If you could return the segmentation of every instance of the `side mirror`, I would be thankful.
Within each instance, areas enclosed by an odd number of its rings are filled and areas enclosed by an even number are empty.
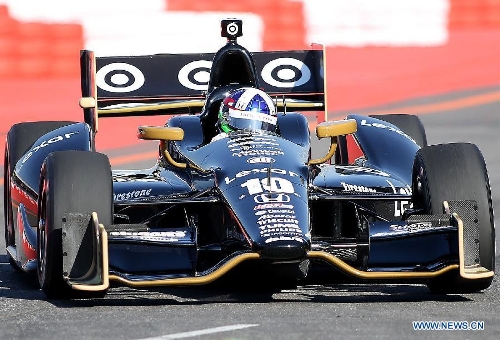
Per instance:
[[[180,128],[176,127],[149,126],[148,126],[139,126],[138,131],[138,138],[144,140],[160,140],[160,149],[163,155],[168,162],[174,166],[181,168],[186,168],[188,164],[178,162],[173,159],[168,151],[166,146],[168,141],[179,141],[183,140],[184,136],[184,130]]]
[[[356,120],[352,119],[348,119],[346,120],[335,121],[329,122],[324,122],[317,125],[316,130],[316,134],[319,139],[327,137],[331,137],[331,143],[329,151],[326,156],[320,159],[314,159],[309,161],[309,165],[319,164],[323,163],[329,160],[333,155],[336,149],[337,145],[337,137],[342,135],[346,135],[354,133],[357,131],[357,124]]]

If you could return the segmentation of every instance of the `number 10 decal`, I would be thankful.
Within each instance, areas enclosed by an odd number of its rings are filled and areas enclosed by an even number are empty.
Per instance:
[[[270,192],[283,193],[294,193],[294,189],[292,183],[286,179],[278,177],[271,177],[262,179],[254,178],[250,179],[245,182],[241,184],[241,187],[246,187],[248,190],[250,195],[253,195],[261,193],[265,190]]]

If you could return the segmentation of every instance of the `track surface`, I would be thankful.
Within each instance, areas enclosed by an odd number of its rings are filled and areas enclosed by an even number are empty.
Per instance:
[[[400,338],[466,338],[499,339],[500,285],[496,276],[492,286],[483,293],[445,296],[430,294],[425,286],[405,284],[349,284],[342,282],[336,284],[303,286],[278,292],[267,292],[262,289],[250,292],[234,287],[202,287],[170,289],[135,290],[127,288],[112,288],[104,300],[88,301],[46,301],[35,280],[16,273],[9,265],[2,236],[0,243],[0,339],[142,339],[146,338],[167,339],[194,337],[200,339],[255,339]],[[428,104],[441,103],[500,90],[498,87],[420,99],[356,112],[363,113],[384,110],[401,112],[398,107],[435,107],[434,111],[428,110],[421,115],[430,144],[458,141],[475,142],[483,152],[489,172],[495,208],[500,206],[500,99],[455,107],[452,111]],[[146,167],[152,164],[151,160],[144,161],[143,155],[150,156],[157,146],[146,143],[108,152],[115,165],[121,167]],[[441,321],[484,321],[484,331],[413,331],[412,322],[420,320]],[[324,148],[324,142],[313,142],[318,150]],[[343,116],[346,112],[335,112],[330,117]],[[497,274],[500,263],[497,255]],[[494,220],[499,225],[498,217]]]

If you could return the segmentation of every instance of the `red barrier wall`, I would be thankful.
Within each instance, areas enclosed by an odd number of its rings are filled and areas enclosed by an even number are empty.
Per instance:
[[[500,85],[500,0],[451,0],[449,19],[449,42],[443,46],[435,47],[391,48],[387,47],[367,48],[329,48],[327,53],[328,73],[328,102],[330,111],[357,109],[410,98],[469,88]],[[69,24],[21,23],[10,17],[7,6],[0,6],[0,83],[1,113],[0,134],[4,135],[12,124],[19,121],[47,119],[68,119],[81,120],[82,113],[77,104],[80,96],[78,59],[79,51],[84,46],[82,26]],[[204,10],[247,11],[262,15],[264,26],[264,50],[303,48],[305,29],[301,2],[289,0],[270,1],[266,0],[196,1],[168,0],[168,10]],[[133,138],[117,139],[118,135],[134,135],[137,124],[163,124],[164,117],[141,117],[118,124],[115,120],[101,120],[101,130],[115,134],[99,134],[98,145],[108,148],[136,142]]]
[[[31,23],[21,23],[10,16],[7,6],[0,4],[0,79],[16,77],[32,78],[43,77],[66,77],[79,76],[78,63],[78,51],[84,47],[83,31],[82,26],[77,24]],[[264,25],[263,50],[281,50],[306,48],[305,41],[306,32],[303,3],[299,1],[287,0],[230,0],[192,1],[180,0],[167,0],[166,4],[169,11],[215,11],[248,12],[255,13],[262,18]],[[459,30],[467,29],[480,30],[495,30],[500,29],[500,0],[450,0],[449,25],[450,35]]]
[[[82,26],[77,24],[53,24],[33,22],[29,23],[21,23],[11,17],[6,6],[0,6],[0,78],[20,77],[25,78],[66,77],[79,77],[79,51],[84,46]]]
[[[449,29],[451,30],[468,28],[477,29],[500,29],[500,0],[451,0],[451,4],[449,16]]]

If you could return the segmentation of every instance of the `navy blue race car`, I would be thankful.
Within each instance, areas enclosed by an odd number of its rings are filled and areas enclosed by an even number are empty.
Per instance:
[[[92,51],[81,51],[83,122],[59,121],[24,122],[15,125],[8,131],[5,153],[4,207],[6,248],[12,266],[22,272],[36,272],[42,289],[49,298],[87,298],[104,296],[111,283],[137,287],[202,285],[239,271],[265,282],[299,283],[311,273],[336,273],[363,280],[400,280],[426,283],[434,293],[472,292],[488,288],[494,276],[495,234],[490,184],[483,156],[475,145],[466,143],[427,145],[424,127],[416,115],[392,114],[373,116],[351,115],[340,121],[327,121],[316,125],[316,137],[330,139],[330,148],[322,158],[311,158],[311,137],[307,119],[300,111],[325,111],[324,50],[249,52],[236,41],[243,29],[240,19],[223,20],[221,31],[227,42],[216,54],[165,54],[141,56],[96,57]],[[99,118],[143,115],[146,124],[138,128],[138,139],[159,141],[158,161],[153,168],[133,171],[112,169],[107,156],[94,150]],[[147,126],[149,115],[169,115],[165,126]]]

